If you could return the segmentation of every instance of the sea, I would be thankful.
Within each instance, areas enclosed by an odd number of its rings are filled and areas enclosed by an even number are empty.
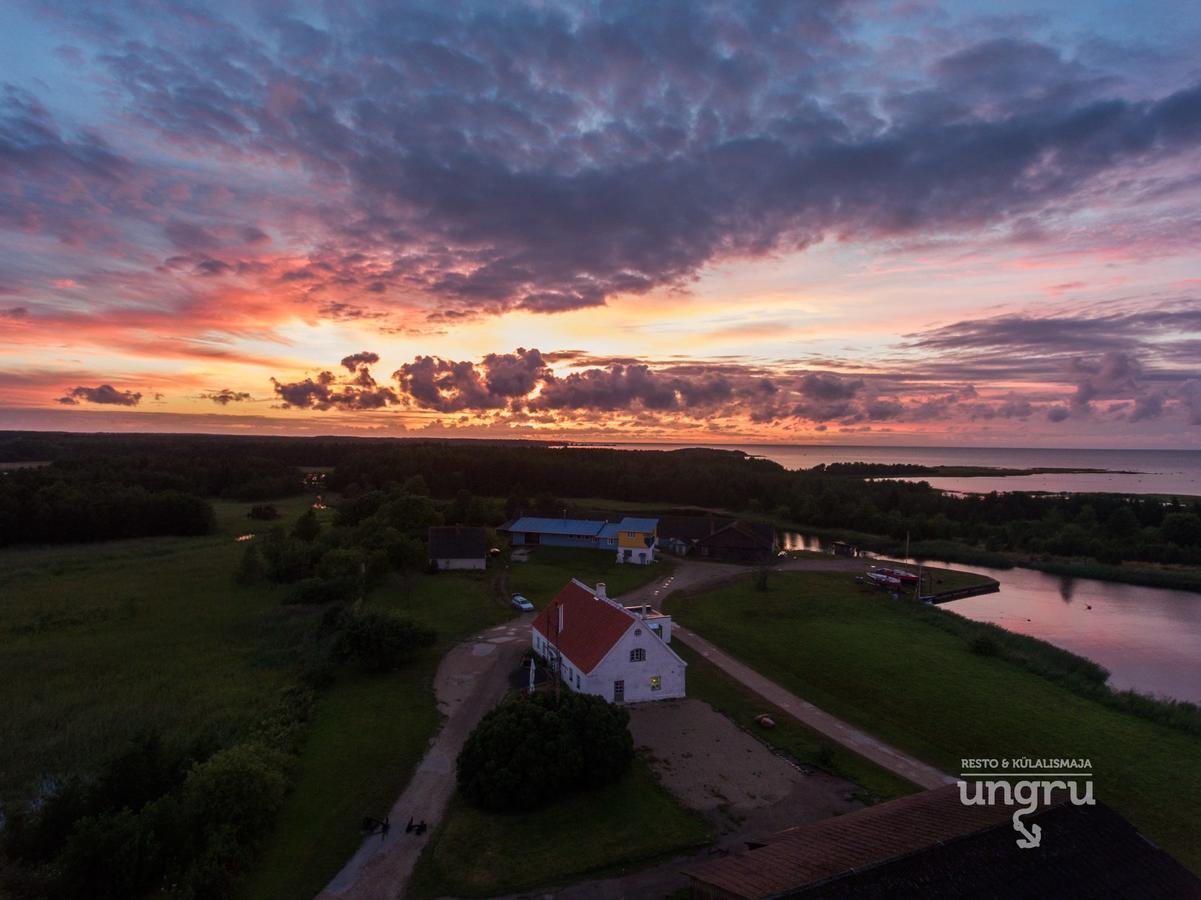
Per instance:
[[[1105,473],[1058,473],[1022,476],[927,477],[910,479],[926,481],[936,488],[953,492],[984,493],[995,491],[1103,492],[1201,497],[1201,450],[1145,450],[886,446],[741,444],[737,445],[630,443],[603,445],[616,449],[645,450],[668,450],[697,447],[743,451],[751,455],[770,459],[789,469],[808,468],[821,464],[857,462],[1028,469],[1033,468],[1070,468],[1105,469]]]

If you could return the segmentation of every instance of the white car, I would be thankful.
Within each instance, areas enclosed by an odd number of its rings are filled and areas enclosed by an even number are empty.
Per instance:
[[[532,603],[521,594],[514,594],[511,599],[511,605],[516,609],[523,612],[527,612],[534,611],[535,608]]]

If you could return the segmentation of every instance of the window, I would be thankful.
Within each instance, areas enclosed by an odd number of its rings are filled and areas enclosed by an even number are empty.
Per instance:
[[[645,661],[646,657],[645,649],[639,648],[630,650],[630,662],[641,662]]]
[[[661,690],[661,676],[656,675],[651,677],[650,682],[650,686],[652,691],[657,691]]]

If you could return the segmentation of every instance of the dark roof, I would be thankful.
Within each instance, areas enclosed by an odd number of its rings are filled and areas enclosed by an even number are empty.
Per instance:
[[[429,559],[481,559],[487,556],[487,544],[483,528],[456,525],[433,527],[429,528]]]
[[[735,521],[730,524],[698,540],[696,545],[713,548],[739,548],[758,549],[769,551],[774,547],[776,541],[774,528],[770,524]]]
[[[658,535],[660,539],[679,539],[691,541],[695,541],[733,523],[735,519],[712,516],[686,516],[671,515],[659,517]]]
[[[635,616],[620,605],[597,597],[592,589],[573,579],[534,620],[533,627],[545,638],[557,647],[562,655],[574,666],[586,674],[591,672],[635,621]],[[563,608],[563,628],[558,630],[558,609]]]
[[[825,898],[920,896],[926,898],[1049,896],[1201,898],[1201,882],[1176,861],[1142,837],[1126,820],[1103,804],[1080,807],[1061,802],[1026,816],[1024,822],[1042,827],[1041,845],[1032,849],[1018,848],[1011,818],[1014,807],[961,804],[957,785],[950,785],[777,834],[762,847],[692,866],[684,871],[695,880],[742,898],[794,897]]]

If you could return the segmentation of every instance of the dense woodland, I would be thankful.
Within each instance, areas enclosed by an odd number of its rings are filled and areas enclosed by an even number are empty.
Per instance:
[[[557,497],[586,497],[726,509],[769,516],[794,527],[849,531],[915,542],[953,542],[982,551],[1087,558],[1107,563],[1134,562],[1201,565],[1201,501],[1105,494],[1058,496],[1010,493],[969,496],[946,495],[922,483],[868,480],[892,468],[857,464],[790,471],[771,461],[719,450],[635,451],[555,447],[531,443],[137,435],[9,434],[0,438],[0,459],[55,459],[55,464],[40,469],[12,471],[0,478],[0,540],[75,540],[157,533],[188,533],[199,526],[185,515],[168,527],[147,499],[160,492],[259,499],[300,489],[297,465],[331,467],[326,485],[353,500],[383,497],[421,478],[421,493],[460,504],[445,521],[478,521],[488,518],[471,498],[507,498],[507,511],[545,507]],[[66,513],[114,493],[126,498],[128,509],[147,510],[135,516],[110,501],[83,526]]]
[[[9,470],[0,475],[0,546],[20,542],[62,543],[160,535],[197,535],[212,531],[213,510],[205,498],[216,497],[243,500],[269,499],[299,493],[302,479],[297,469],[279,460],[245,455],[228,446],[209,450],[182,442],[175,448],[155,448],[152,453],[98,443],[78,454],[63,454],[50,465]]]

